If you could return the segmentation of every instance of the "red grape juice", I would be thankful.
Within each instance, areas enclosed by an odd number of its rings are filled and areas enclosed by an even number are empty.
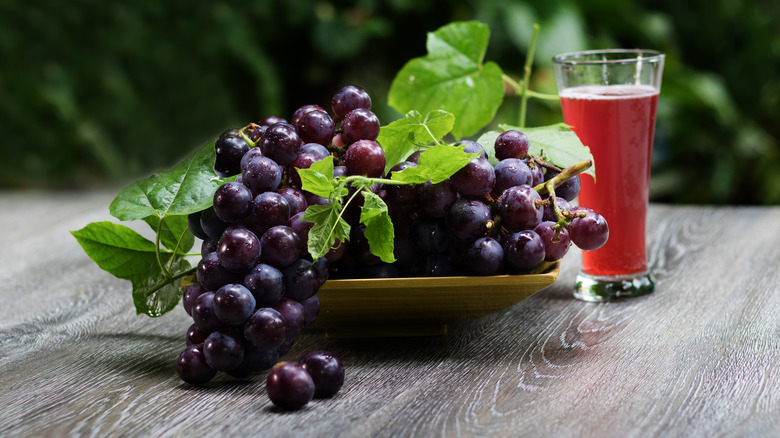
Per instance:
[[[592,208],[606,218],[609,228],[609,237],[605,245],[596,251],[583,251],[583,273],[593,276],[621,276],[647,271],[647,258],[645,236],[645,224],[648,200],[652,148],[659,90],[649,86],[619,85],[600,85],[568,88],[560,93],[564,120],[576,133],[584,145],[589,147],[594,158],[596,174],[596,182],[588,176],[581,176],[581,190],[579,194],[579,205]]]

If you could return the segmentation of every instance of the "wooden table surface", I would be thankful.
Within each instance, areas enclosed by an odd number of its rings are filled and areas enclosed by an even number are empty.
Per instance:
[[[569,295],[581,256],[575,249],[565,257],[557,283],[508,309],[475,321],[452,326],[444,337],[348,340],[327,338],[317,331],[302,335],[286,358],[296,358],[313,349],[327,349],[341,358],[346,368],[346,384],[334,399],[314,401],[298,412],[283,412],[273,408],[264,391],[264,373],[242,382],[223,375],[200,389],[183,383],[175,373],[175,358],[184,346],[184,333],[191,322],[182,308],[156,319],[135,315],[128,282],[111,277],[89,260],[68,231],[79,229],[92,221],[107,219],[111,193],[0,193],[0,240],[3,249],[0,277],[0,437],[25,436],[263,436],[357,437],[372,436],[510,436],[643,437],[780,436],[780,207],[699,207],[652,205],[649,215],[649,255],[658,290],[650,296],[620,303],[594,304],[573,300]]]

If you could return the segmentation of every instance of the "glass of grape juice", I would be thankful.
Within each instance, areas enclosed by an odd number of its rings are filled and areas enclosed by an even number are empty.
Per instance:
[[[582,175],[579,205],[591,208],[605,217],[609,228],[609,238],[602,248],[591,251],[583,251],[583,265],[575,281],[574,296],[581,300],[597,302],[609,301],[646,295],[654,291],[655,286],[648,269],[645,222],[648,204],[652,149],[664,57],[662,53],[650,50],[607,49],[561,54],[552,59],[565,123],[573,129],[583,144],[589,147],[594,158],[596,179]]]

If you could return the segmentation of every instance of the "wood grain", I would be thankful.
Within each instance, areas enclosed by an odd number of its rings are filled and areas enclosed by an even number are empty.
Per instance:
[[[336,398],[312,402],[299,412],[280,412],[265,397],[262,374],[242,382],[223,375],[200,389],[182,383],[174,372],[174,359],[183,346],[189,319],[181,308],[157,320],[134,314],[128,283],[101,272],[84,254],[68,232],[96,220],[108,220],[109,193],[0,193],[0,238],[6,250],[0,275],[0,436],[270,436],[378,437],[403,436],[629,436],[779,436],[780,428],[780,207],[721,208],[653,205],[650,211],[648,236],[651,267],[659,286],[656,293],[630,302],[597,304],[574,301],[569,295],[581,256],[575,249],[565,257],[557,283],[502,312],[451,327],[446,336],[384,339],[329,339],[320,330],[302,334],[287,358],[294,359],[315,348],[333,351],[346,364],[347,382]]]

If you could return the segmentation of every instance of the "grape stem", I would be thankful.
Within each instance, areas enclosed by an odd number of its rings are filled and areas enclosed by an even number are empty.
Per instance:
[[[572,218],[566,215],[562,210],[558,204],[555,192],[555,188],[571,178],[581,173],[593,166],[592,160],[587,160],[575,164],[560,171],[560,173],[551,179],[536,186],[534,188],[540,195],[549,194],[549,200],[555,215],[559,220],[555,230],[559,230],[563,226],[568,225]]]
[[[503,81],[515,90],[515,92],[520,95],[520,101],[519,120],[518,127],[522,128],[525,127],[528,97],[533,97],[548,100],[559,100],[558,96],[535,92],[529,89],[533,62],[538,36],[540,29],[539,25],[535,23],[533,27],[533,32],[526,58],[523,71],[524,71],[521,82],[516,81],[506,74],[502,74]]]
[[[162,260],[161,251],[160,245],[161,245],[161,232],[163,221],[161,217],[155,231],[155,253],[158,264],[162,271],[167,278],[171,276],[170,272],[168,268]],[[171,258],[173,259],[173,255]]]
[[[191,274],[196,272],[198,266],[196,266],[172,276],[168,274],[166,279],[157,283],[148,290],[144,291],[144,298],[148,297],[162,288],[176,280],[187,276]]]

